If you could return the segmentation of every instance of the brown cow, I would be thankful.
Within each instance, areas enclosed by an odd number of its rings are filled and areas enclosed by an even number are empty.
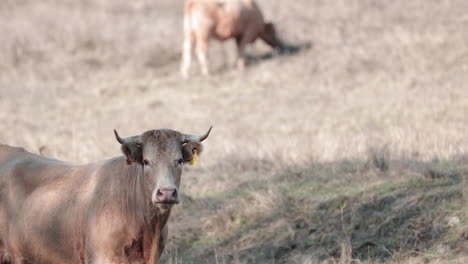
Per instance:
[[[179,188],[183,164],[193,159],[194,150],[198,153],[202,150],[201,142],[207,138],[212,128],[200,136],[187,135],[176,131],[166,129],[149,131],[137,136],[122,138],[115,132],[116,137],[121,146],[124,156],[86,165],[75,165],[33,154],[22,149],[0,144],[0,262],[5,263],[11,262],[17,264],[38,263],[42,264],[87,263],[157,263],[166,241],[168,229],[166,225],[172,206],[179,202]]]
[[[188,73],[191,61],[192,51],[195,44],[197,49],[196,53],[204,75],[209,75],[207,56],[209,38],[215,38],[222,41],[233,38],[237,41],[238,57],[237,64],[239,69],[245,68],[245,49],[246,45],[253,42],[258,38],[260,38],[273,48],[283,49],[284,45],[276,36],[275,29],[272,23],[265,23],[261,12],[257,4],[252,0],[187,0],[185,4],[184,17],[184,39],[182,55],[181,73],[184,78],[188,78]]]

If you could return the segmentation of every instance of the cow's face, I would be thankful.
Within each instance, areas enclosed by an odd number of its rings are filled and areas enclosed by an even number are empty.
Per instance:
[[[131,164],[135,162],[140,163],[143,167],[145,180],[151,193],[151,201],[161,209],[166,209],[179,202],[179,189],[181,178],[182,169],[185,164],[193,159],[194,153],[199,154],[202,150],[201,142],[209,135],[211,128],[208,132],[201,136],[186,135],[176,131],[166,129],[158,130],[153,130],[146,132],[140,136],[131,137],[123,139],[116,134],[117,139],[122,145],[122,150],[127,158],[127,164]]]

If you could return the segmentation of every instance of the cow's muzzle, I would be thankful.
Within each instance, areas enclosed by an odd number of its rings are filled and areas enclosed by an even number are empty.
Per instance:
[[[173,188],[158,188],[156,192],[156,194],[153,200],[155,204],[168,204],[166,205],[178,204],[179,202],[177,189]]]

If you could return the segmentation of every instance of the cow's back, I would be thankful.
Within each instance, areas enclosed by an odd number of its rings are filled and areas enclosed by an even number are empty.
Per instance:
[[[192,25],[195,27],[202,27],[194,30],[197,31],[203,30],[201,31],[211,32],[213,37],[220,40],[224,40],[242,35],[248,33],[256,36],[263,27],[263,17],[255,1],[251,0],[190,0],[186,2],[185,13],[197,21],[192,21]]]

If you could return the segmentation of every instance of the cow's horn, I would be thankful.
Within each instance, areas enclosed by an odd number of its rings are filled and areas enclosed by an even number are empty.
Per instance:
[[[204,134],[199,136],[194,135],[184,134],[182,136],[182,141],[183,143],[194,142],[201,142],[206,139],[209,135],[211,131],[212,127],[213,126],[211,126],[208,131]]]
[[[141,143],[140,140],[139,136],[134,136],[125,138],[121,138],[115,129],[114,128],[114,133],[117,140],[120,144],[136,143],[137,144]]]

